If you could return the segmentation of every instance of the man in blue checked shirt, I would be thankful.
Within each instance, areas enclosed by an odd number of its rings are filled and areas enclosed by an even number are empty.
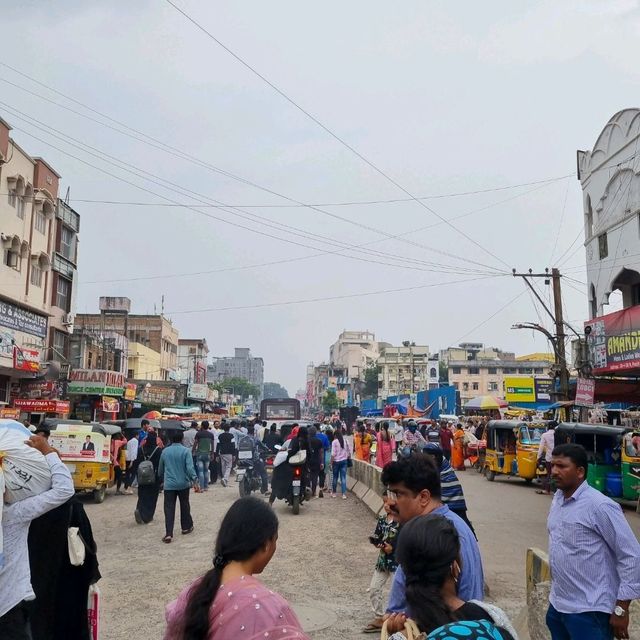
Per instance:
[[[585,448],[575,444],[563,444],[552,449],[551,475],[558,489],[553,499],[548,519],[550,568],[552,577],[550,603],[546,620],[553,640],[606,640],[628,638],[630,600],[640,598],[640,546],[619,505],[586,483],[588,461]]]

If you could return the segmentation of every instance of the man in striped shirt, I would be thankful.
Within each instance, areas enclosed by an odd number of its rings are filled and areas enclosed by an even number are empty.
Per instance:
[[[449,509],[462,518],[477,538],[474,528],[467,516],[467,507],[462,486],[456,474],[448,460],[445,458],[443,450],[436,443],[429,443],[424,447],[423,452],[433,457],[435,463],[440,472],[441,490],[441,502],[449,507]]]
[[[548,519],[549,543],[549,560],[552,578],[549,609],[546,620],[553,640],[607,640],[628,638],[629,608],[631,600],[640,598],[640,546],[619,505],[586,483],[588,462],[585,448],[575,444],[564,444],[553,448],[551,464],[551,475],[558,488],[553,499]]]

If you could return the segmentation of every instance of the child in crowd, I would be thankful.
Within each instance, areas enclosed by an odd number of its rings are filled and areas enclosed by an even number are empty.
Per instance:
[[[362,631],[366,633],[380,633],[382,627],[386,601],[383,590],[387,582],[393,575],[397,567],[395,556],[395,546],[399,530],[399,525],[394,519],[386,493],[383,498],[383,506],[384,512],[378,519],[374,533],[370,538],[370,542],[380,549],[369,589],[370,598],[375,617]]]

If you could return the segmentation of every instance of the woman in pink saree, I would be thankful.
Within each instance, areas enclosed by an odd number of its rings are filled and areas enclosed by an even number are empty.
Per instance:
[[[267,638],[271,640],[308,640],[295,614],[284,598],[266,587],[252,575],[262,573],[275,552],[278,533],[278,521],[274,511],[264,502],[254,497],[245,497],[235,502],[226,513],[219,530],[212,569],[185,589],[166,609],[167,629],[163,640],[254,640]]]
[[[393,453],[395,449],[395,437],[390,434],[388,421],[382,421],[379,426],[379,430],[376,436],[377,440],[376,459],[376,465],[381,468],[392,461]]]

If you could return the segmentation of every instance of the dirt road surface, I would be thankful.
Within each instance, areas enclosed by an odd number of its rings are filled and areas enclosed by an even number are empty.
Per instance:
[[[216,532],[223,514],[239,494],[235,485],[225,489],[216,484],[208,493],[190,495],[196,532],[184,537],[178,533],[170,546],[161,542],[163,532],[162,495],[155,520],[148,525],[136,525],[133,516],[136,497],[109,494],[103,505],[86,504],[99,548],[100,567],[103,577],[99,584],[102,596],[101,640],[132,638],[139,640],[159,640],[164,632],[164,607],[186,585],[210,566]],[[367,540],[374,525],[374,517],[351,494],[348,500],[326,498],[313,500],[296,516],[281,502],[276,502],[276,511],[280,519],[278,551],[262,577],[267,585],[301,608],[302,615],[311,614],[313,631],[308,634],[315,640],[354,640],[363,638],[361,627],[371,618],[367,589],[377,554]],[[473,471],[460,473],[469,505],[469,514],[479,538],[491,600],[515,618],[525,602],[524,558],[527,547],[536,546],[546,550],[547,543],[545,523],[550,501],[519,480],[500,480],[490,483]],[[625,511],[636,533],[640,535],[640,515]]]

